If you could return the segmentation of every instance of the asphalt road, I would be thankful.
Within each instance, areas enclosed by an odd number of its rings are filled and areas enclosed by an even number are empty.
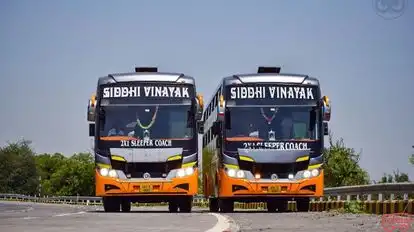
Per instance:
[[[173,232],[178,231],[183,232],[206,232],[241,231],[245,232],[268,231],[302,231],[311,232],[315,231],[360,232],[384,231],[379,224],[380,216],[360,215],[344,215],[324,212],[294,213],[272,213],[252,211],[240,211],[229,214],[211,214],[205,209],[193,208],[193,213],[184,214],[176,213],[168,213],[167,207],[139,208],[133,208],[131,213],[103,213],[102,207],[91,206],[51,205],[45,204],[10,202],[0,202],[0,232],[21,232],[25,231],[42,232],[59,232],[74,231],[103,232],[108,231],[133,232],[142,231]]]

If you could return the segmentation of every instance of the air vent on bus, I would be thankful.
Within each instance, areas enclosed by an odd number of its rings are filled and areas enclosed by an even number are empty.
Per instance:
[[[281,69],[281,67],[269,67],[259,66],[258,71],[258,73],[280,73]]]
[[[158,71],[157,67],[135,67],[135,72],[158,72]]]

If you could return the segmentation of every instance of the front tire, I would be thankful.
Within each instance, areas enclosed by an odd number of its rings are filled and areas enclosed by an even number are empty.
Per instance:
[[[220,199],[219,202],[220,211],[224,213],[229,213],[234,212],[234,204],[233,200],[229,199]]]
[[[310,206],[310,200],[309,198],[305,198],[303,199],[298,199],[296,200],[297,210],[299,212],[308,212],[310,207],[309,204]]]
[[[126,200],[124,200],[123,202],[122,200],[121,206],[122,212],[130,212],[131,210],[131,202]]]
[[[189,213],[192,211],[193,197],[185,197],[187,198],[180,199],[179,204],[180,212]]]
[[[210,198],[209,201],[209,211],[212,212],[218,212],[219,210],[219,203],[217,198]]]
[[[103,197],[103,203],[104,211],[107,212],[119,212],[120,210],[120,204],[119,199],[118,199],[114,197]]]
[[[178,212],[178,205],[176,201],[172,200],[173,201],[169,201],[168,208],[170,213],[174,213]]]

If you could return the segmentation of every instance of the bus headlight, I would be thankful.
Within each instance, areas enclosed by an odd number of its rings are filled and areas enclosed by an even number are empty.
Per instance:
[[[314,169],[311,171],[312,177],[315,177],[319,175],[320,173],[318,169]]]
[[[227,174],[229,177],[236,178],[245,178],[245,172],[242,170],[238,170],[230,168],[228,169],[227,170]]]
[[[182,168],[177,170],[176,175],[176,176],[182,178],[180,177],[188,176],[192,175],[194,172],[194,171],[193,167],[189,167],[185,168]]]
[[[99,172],[101,176],[114,178],[118,177],[118,175],[116,171],[117,170],[105,168],[100,168]]]
[[[106,177],[107,175],[108,177],[109,171],[109,169],[107,168],[101,168],[99,172],[101,173],[99,174]]]
[[[311,172],[309,170],[305,170],[303,174],[304,179],[305,178],[309,178],[311,176]]]
[[[108,172],[109,177],[116,178],[118,176],[116,170],[111,169],[110,171],[109,169],[109,174]]]

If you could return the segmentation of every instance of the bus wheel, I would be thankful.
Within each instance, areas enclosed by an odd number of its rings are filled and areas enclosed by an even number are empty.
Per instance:
[[[271,200],[267,202],[267,211],[270,212],[276,212],[278,208],[278,206],[277,202]]]
[[[219,202],[219,207],[221,212],[225,213],[229,213],[234,211],[234,202],[230,199],[220,199]]]
[[[210,198],[209,201],[209,211],[212,212],[218,212],[219,210],[219,202],[217,198]]]
[[[168,206],[169,212],[173,213],[178,212],[178,205],[176,201],[172,200],[171,202],[170,200]]]
[[[121,206],[122,212],[130,212],[131,210],[131,202],[127,200],[123,200],[121,203]]]
[[[107,212],[119,212],[120,210],[120,204],[119,199],[118,199],[114,197],[103,197],[103,203],[104,211]]]
[[[185,197],[187,198],[180,199],[179,204],[180,212],[190,213],[192,209],[193,198],[191,197]]]
[[[296,199],[296,204],[298,213],[299,212],[308,212],[309,210],[310,199],[308,198],[304,198],[306,199]]]

